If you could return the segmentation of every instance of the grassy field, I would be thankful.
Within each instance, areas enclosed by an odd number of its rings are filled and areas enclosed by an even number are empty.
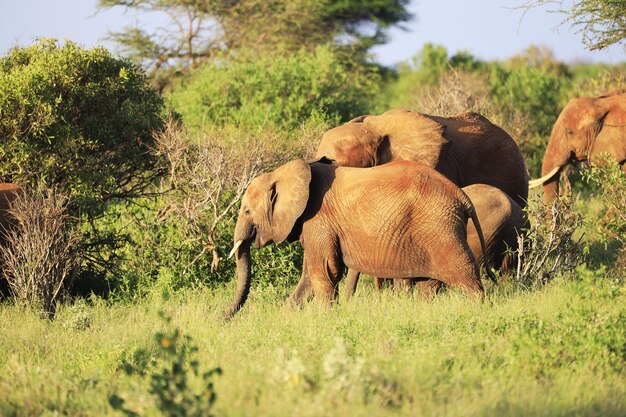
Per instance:
[[[122,371],[126,361],[150,374],[160,350],[153,334],[176,326],[198,346],[197,356],[201,372],[220,365],[224,374],[212,378],[217,396],[213,411],[216,415],[241,416],[264,415],[278,416],[455,415],[577,415],[622,416],[626,414],[626,291],[622,279],[582,272],[583,279],[564,279],[532,292],[511,283],[488,288],[488,300],[481,306],[450,290],[432,302],[416,302],[411,296],[387,291],[377,294],[364,282],[354,299],[329,308],[313,302],[296,311],[282,304],[287,289],[254,289],[246,306],[234,320],[225,324],[220,318],[235,289],[178,293],[165,302],[157,295],[133,305],[109,304],[99,300],[62,307],[55,321],[48,321],[18,307],[5,304],[0,309],[0,414],[8,416],[58,415],[76,416],[123,415],[109,407],[108,398],[113,393],[125,399],[127,407],[144,415],[155,415],[154,404],[145,378]],[[173,318],[169,325],[158,317],[160,308]],[[200,378],[192,378],[192,386],[200,383]]]

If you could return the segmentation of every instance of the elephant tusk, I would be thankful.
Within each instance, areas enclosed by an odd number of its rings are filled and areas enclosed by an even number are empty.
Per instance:
[[[238,240],[234,245],[230,253],[229,254],[228,258],[230,258],[235,254],[237,250],[241,245],[243,242],[242,240]]]
[[[560,170],[561,166],[558,166],[554,168],[547,174],[539,178],[532,180],[529,181],[529,188],[534,188],[542,185],[549,180]]]

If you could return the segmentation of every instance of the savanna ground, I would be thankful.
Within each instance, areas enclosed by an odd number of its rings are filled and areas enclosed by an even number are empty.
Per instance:
[[[351,415],[460,415],[483,416],[516,415],[565,415],[622,416],[626,411],[626,291],[623,274],[600,267],[593,270],[583,265],[543,286],[527,287],[511,280],[497,286],[487,282],[487,301],[480,305],[451,290],[426,303],[411,295],[390,291],[376,292],[368,279],[364,279],[354,299],[331,307],[312,302],[297,311],[283,303],[291,288],[284,286],[255,286],[245,307],[231,322],[223,322],[223,314],[234,293],[234,285],[216,289],[181,290],[166,298],[160,293],[169,287],[166,279],[138,302],[110,302],[96,297],[60,307],[53,322],[22,306],[3,304],[0,308],[0,392],[0,411],[6,416],[56,415],[121,415],[108,404],[112,395],[124,400],[124,407],[142,415],[160,415],[156,391],[149,386],[152,375],[165,375],[175,361],[164,354],[171,343],[199,348],[179,363],[187,367],[196,359],[200,375],[187,374],[188,388],[172,389],[172,398],[181,401],[179,392],[197,393],[203,402],[202,373],[219,366],[223,373],[210,376],[214,415],[334,416]],[[577,205],[588,208],[590,217],[598,206],[582,199]],[[602,264],[604,251],[589,254]],[[177,328],[190,340],[172,336]],[[159,317],[160,310],[171,322]]]

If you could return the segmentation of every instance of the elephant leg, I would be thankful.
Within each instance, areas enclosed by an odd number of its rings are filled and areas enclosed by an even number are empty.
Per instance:
[[[310,260],[308,263],[308,272],[313,291],[316,297],[329,303],[332,304],[336,301],[338,295],[337,288],[338,283],[343,274],[344,266],[339,260],[330,257],[319,261]]]
[[[345,295],[347,299],[351,299],[354,294],[356,290],[360,274],[359,272],[352,269],[348,269],[346,280]]]
[[[374,284],[375,288],[379,291],[381,291],[383,286],[384,280],[384,278],[374,277]]]
[[[455,259],[459,260],[453,264],[447,264],[437,271],[435,276],[446,285],[462,289],[467,295],[482,302],[485,295],[484,288],[480,279],[479,270],[473,257],[469,249],[458,254],[451,253],[450,259]]]
[[[288,303],[294,306],[301,306],[303,302],[311,299],[313,295],[313,291],[310,278],[308,274],[305,260],[303,263],[301,278],[296,288],[290,296],[288,300]]]
[[[407,292],[407,293],[411,290],[412,286],[412,279],[405,279],[399,278],[401,279],[396,279],[390,280],[394,290],[399,291]]]
[[[426,280],[414,280],[414,283],[418,290],[418,292],[423,299],[428,300],[433,299],[436,294],[440,292],[443,287],[443,283],[441,281],[433,279]]]

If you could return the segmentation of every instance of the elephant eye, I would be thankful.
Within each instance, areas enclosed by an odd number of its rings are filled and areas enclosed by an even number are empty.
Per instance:
[[[571,135],[575,132],[572,129],[568,128],[566,129],[566,133],[567,135]]]
[[[244,207],[244,214],[249,215],[250,213],[250,209],[246,207],[245,209]]]

